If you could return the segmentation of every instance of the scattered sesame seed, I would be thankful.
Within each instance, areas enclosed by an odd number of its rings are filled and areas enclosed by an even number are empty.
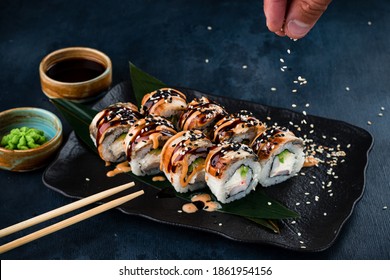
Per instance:
[[[315,182],[314,181],[310,181],[310,184],[315,184]]]
[[[385,111],[385,107],[381,107],[381,109],[380,107],[381,111]]]
[[[312,203],[309,201],[307,201],[306,204],[308,204],[308,205]]]
[[[307,175],[303,172],[299,173],[303,176]]]
[[[333,195],[333,193],[330,193],[329,196],[332,197]]]
[[[384,205],[383,210],[385,210],[389,207],[385,206]]]
[[[280,62],[283,63],[285,62],[283,58],[280,58]]]
[[[182,213],[184,211],[180,210],[177,210],[178,213]]]
[[[209,59],[205,59],[205,63],[209,63]]]
[[[378,116],[381,117],[383,116],[383,113],[379,113]]]
[[[306,116],[307,115],[306,111],[301,112],[304,113],[302,114]]]
[[[309,195],[311,193],[306,192],[305,195]]]
[[[291,50],[289,49],[287,49],[287,53],[290,54],[291,54]]]
[[[220,226],[222,226],[222,223],[217,224]]]
[[[367,124],[370,125],[373,123],[371,121],[367,121]]]
[[[272,87],[271,86],[271,91],[276,91],[277,89],[278,88]]]
[[[327,213],[325,212],[322,214],[325,216],[327,216]]]
[[[212,26],[207,26],[207,30],[212,30]]]
[[[296,206],[299,206],[301,204],[298,202],[297,201]]]
[[[302,244],[304,244],[304,241],[298,241]]]
[[[86,181],[90,181],[90,178],[85,178]]]
[[[349,144],[345,147],[350,148],[351,146],[351,144]]]
[[[371,23],[373,22],[369,21],[366,23],[370,26],[373,24]]]
[[[242,65],[242,69],[247,69],[249,67],[246,65]]]
[[[272,203],[271,202],[267,202],[268,205],[272,205]]]
[[[296,234],[299,236],[301,236],[301,233],[299,232]]]
[[[345,88],[346,91],[350,91],[350,88],[348,87]]]
[[[297,92],[297,89],[293,89],[292,92],[295,93]]]
[[[290,105],[294,108],[296,108],[298,106],[295,104]]]
[[[293,83],[297,84],[299,82],[296,80],[294,80]]]
[[[302,245],[301,247],[302,249],[306,249],[306,246]]]
[[[311,104],[307,103],[306,102],[305,107],[309,107],[310,105]]]
[[[319,196],[315,196],[315,201],[319,201]]]
[[[290,224],[296,224],[296,221],[294,220],[290,222],[292,223]]]
[[[271,119],[271,117],[267,116],[266,119],[270,121]]]
[[[280,68],[281,71],[284,72],[285,72],[285,69],[284,68]]]

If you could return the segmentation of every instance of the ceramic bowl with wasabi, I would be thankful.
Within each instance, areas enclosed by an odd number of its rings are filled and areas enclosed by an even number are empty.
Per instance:
[[[30,135],[26,138],[33,142],[28,143],[20,141],[18,144],[16,135],[13,141],[16,145],[12,145],[10,140],[10,145],[0,145],[0,169],[19,172],[35,170],[44,166],[49,163],[56,153],[62,142],[62,124],[58,117],[52,113],[44,109],[29,107],[22,107],[7,110],[0,113],[0,142],[6,135],[17,134],[28,134]],[[46,141],[36,140],[32,140],[30,136],[35,139],[39,136],[34,134],[39,130],[40,136]],[[26,130],[34,128],[33,132]],[[3,141],[3,144],[8,141]],[[6,138],[11,139],[11,137]]]

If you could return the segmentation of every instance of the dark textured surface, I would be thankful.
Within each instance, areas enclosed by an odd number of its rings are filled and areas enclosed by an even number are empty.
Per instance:
[[[387,75],[390,71],[390,20],[390,2],[386,0],[370,1],[333,1],[327,12],[308,36],[296,42],[275,36],[267,31],[260,1],[72,1],[53,0],[36,3],[29,1],[0,1],[0,110],[23,106],[37,106],[58,113],[41,92],[39,83],[38,66],[44,55],[58,48],[81,45],[100,49],[112,58],[114,69],[113,76],[115,84],[129,78],[128,60],[167,83],[194,88],[220,95],[238,98],[277,107],[291,108],[292,103],[298,104],[297,111],[305,110],[311,114],[344,121],[365,128],[373,134],[375,143],[369,157],[365,193],[333,246],[322,253],[299,253],[262,245],[252,245],[230,241],[215,235],[191,230],[185,230],[112,211],[86,221],[2,255],[2,259],[315,259],[390,259],[390,210],[383,210],[383,206],[390,206],[389,160],[390,148],[389,140],[390,80]],[[41,180],[43,170],[26,173],[13,173],[0,171],[0,228],[74,201],[45,187]],[[302,75],[309,81],[306,86],[298,86],[292,82]],[[0,240],[4,242],[31,231],[25,231]],[[377,116],[382,106],[386,108],[382,117]],[[285,72],[279,71],[282,65],[289,66]],[[66,134],[71,130],[64,122]],[[277,87],[277,92],[269,91],[271,87]],[[285,64],[280,63],[279,58],[284,58]],[[295,88],[299,89],[297,93],[290,92]]]

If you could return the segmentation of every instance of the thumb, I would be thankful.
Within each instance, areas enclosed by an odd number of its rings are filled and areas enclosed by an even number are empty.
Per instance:
[[[285,22],[284,31],[290,38],[298,39],[304,37],[311,29],[315,24],[320,17],[325,11],[332,0],[292,0],[289,9],[287,13]]]

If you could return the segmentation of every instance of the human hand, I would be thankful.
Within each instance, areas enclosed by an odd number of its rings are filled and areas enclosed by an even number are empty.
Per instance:
[[[266,18],[266,23],[269,30],[280,36],[287,36],[294,39],[298,39],[303,37],[310,31],[332,0],[264,0],[264,11]]]

